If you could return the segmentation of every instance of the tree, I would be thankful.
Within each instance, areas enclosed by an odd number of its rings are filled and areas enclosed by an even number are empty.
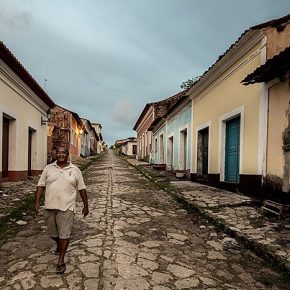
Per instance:
[[[187,81],[182,82],[182,84],[180,86],[181,89],[187,90],[191,88],[195,83],[197,83],[201,76],[196,76],[192,78],[187,80]]]

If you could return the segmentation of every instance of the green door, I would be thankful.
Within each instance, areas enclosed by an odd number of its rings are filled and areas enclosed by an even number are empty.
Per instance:
[[[225,156],[225,181],[232,182],[239,182],[239,161],[240,155],[239,157],[240,145],[240,117],[238,117],[226,122],[226,133]]]

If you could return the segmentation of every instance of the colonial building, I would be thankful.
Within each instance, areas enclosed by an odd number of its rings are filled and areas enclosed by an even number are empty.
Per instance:
[[[137,139],[134,137],[129,137],[129,138],[118,140],[114,143],[117,145],[121,146],[121,153],[128,156],[135,157],[137,153]]]
[[[266,99],[265,103],[267,114],[265,125],[267,132],[265,136],[265,140],[267,145],[263,163],[263,193],[266,197],[270,197],[279,200],[286,200],[290,201],[289,191],[290,187],[290,112],[290,54],[290,15],[282,18],[264,23],[253,28],[254,29],[262,29],[267,37],[266,48],[266,55],[267,59],[266,63],[258,67],[243,80],[244,85],[252,84],[253,87],[260,87]]]
[[[92,125],[95,130],[97,136],[96,139],[97,140],[96,145],[96,153],[99,154],[104,150],[105,150],[104,143],[101,131],[102,129],[102,128],[101,124],[97,123],[92,123]]]
[[[152,162],[160,168],[158,169],[166,169],[167,170],[185,174],[189,177],[191,165],[191,124],[191,101],[184,91],[181,95],[180,99],[172,107],[168,107],[167,112],[163,117],[155,120],[150,127],[153,133],[154,146],[154,152]]]
[[[52,100],[33,78],[6,46],[0,41],[0,116],[0,135],[3,139],[0,143],[0,155],[1,177],[2,181],[16,181],[24,179],[28,176],[40,174],[46,164],[47,158],[47,127],[43,121],[46,120],[48,110],[54,107],[54,103]]]
[[[269,150],[273,150],[277,141],[274,128],[270,129],[273,136],[267,136],[267,122],[268,118],[279,119],[285,123],[285,117],[278,116],[279,109],[273,107],[273,112],[268,112],[268,89],[264,84],[249,86],[245,86],[240,82],[258,67],[266,62],[267,57],[275,54],[274,47],[283,47],[285,40],[278,40],[283,30],[289,42],[288,16],[253,27],[243,33],[239,39],[206,71],[195,85],[190,89],[189,93],[192,100],[192,124],[193,136],[197,136],[192,141],[192,162],[191,179],[196,181],[223,188],[255,195],[262,195],[263,181],[267,171],[267,161],[270,166],[276,167],[274,159],[270,161]],[[272,158],[276,158],[272,152]],[[279,163],[281,168],[281,156]]]
[[[74,112],[57,105],[51,111],[51,116],[48,123],[48,128],[47,147],[48,149],[47,154],[48,158],[48,162],[54,161],[54,155],[55,149],[59,146],[64,146],[69,148],[70,160],[74,161],[80,156],[81,150],[81,141],[80,136],[83,132],[83,124],[78,114]]]
[[[82,118],[81,118],[83,125],[83,135],[82,133],[80,137],[81,141],[81,153],[80,153],[82,157],[86,157],[90,156],[90,141],[94,136],[94,129],[91,124],[89,120]]]
[[[145,106],[136,123],[133,129],[137,132],[137,158],[142,159],[147,158],[151,163],[152,159],[153,150],[152,141],[152,133],[149,129],[154,120],[161,119],[168,111],[170,107],[172,107],[182,96],[185,92],[181,92],[173,96],[167,98],[161,101],[149,103]]]

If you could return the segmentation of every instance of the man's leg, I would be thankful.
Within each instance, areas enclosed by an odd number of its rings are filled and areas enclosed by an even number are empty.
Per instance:
[[[60,254],[58,262],[58,265],[60,265],[64,264],[64,259],[69,243],[69,239],[59,239],[59,250]]]
[[[59,237],[51,237],[56,243],[56,247],[55,254],[59,254],[60,252],[60,250]]]
[[[57,226],[58,226],[59,240],[59,250],[60,254],[57,267],[57,273],[60,274],[64,273],[66,269],[64,258],[69,244],[69,240],[72,226],[74,217],[74,212],[68,210],[64,212],[58,211],[56,218]]]
[[[45,210],[44,213],[44,217],[47,227],[47,232],[48,234],[51,238],[53,240],[56,242],[56,249],[55,253],[59,253],[59,239],[58,234],[59,236],[58,229],[56,223],[56,217],[57,211],[53,210]]]

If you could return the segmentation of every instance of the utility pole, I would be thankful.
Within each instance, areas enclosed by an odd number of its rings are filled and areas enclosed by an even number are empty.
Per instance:
[[[44,82],[44,91],[46,88],[47,79],[45,77]]]

